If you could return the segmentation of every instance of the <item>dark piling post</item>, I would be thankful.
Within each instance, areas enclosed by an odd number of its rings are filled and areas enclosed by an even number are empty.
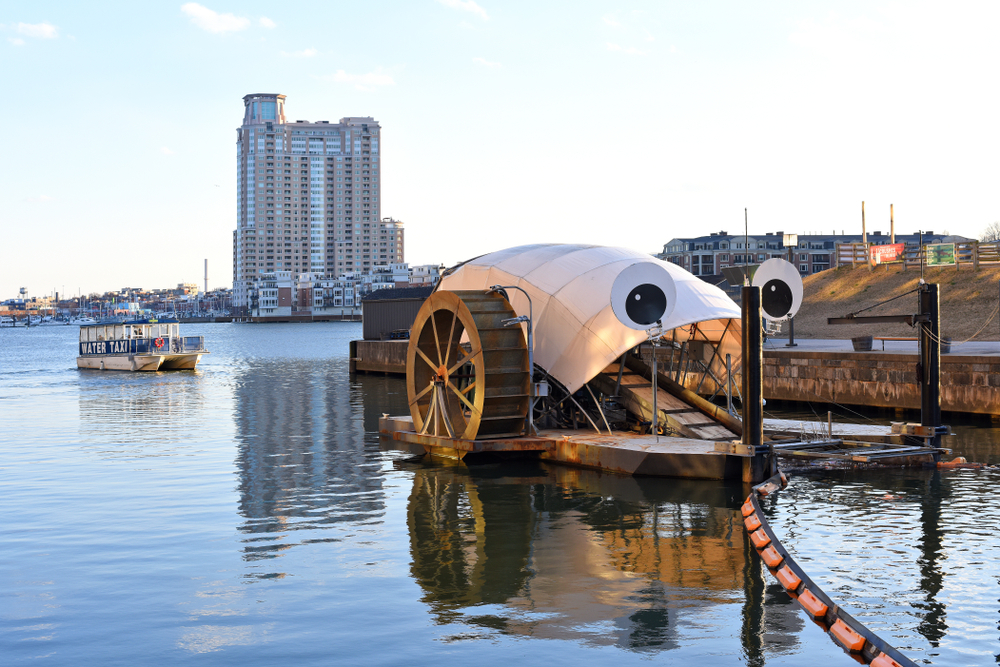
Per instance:
[[[742,399],[743,433],[742,440],[743,444],[757,446],[763,444],[762,362],[761,290],[759,286],[743,286],[742,291],[742,328],[743,388]]]
[[[923,284],[920,293],[920,313],[928,316],[928,321],[920,323],[921,389],[921,425],[936,427],[940,425],[941,419],[940,390],[940,329],[939,284]],[[928,444],[934,447],[941,447],[941,435],[935,435]]]

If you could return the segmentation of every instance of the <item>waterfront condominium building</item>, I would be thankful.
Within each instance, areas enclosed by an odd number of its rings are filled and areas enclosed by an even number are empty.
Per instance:
[[[243,123],[237,131],[237,227],[233,236],[233,305],[237,313],[249,308],[253,287],[263,274],[288,271],[292,275],[308,273],[330,277],[370,271],[374,267],[403,262],[403,223],[381,216],[380,125],[371,117],[345,117],[335,124],[325,121],[287,121],[284,94],[253,94],[243,97],[245,107]]]

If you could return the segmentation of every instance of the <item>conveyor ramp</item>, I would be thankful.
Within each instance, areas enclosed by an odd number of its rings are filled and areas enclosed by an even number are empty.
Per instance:
[[[714,419],[695,407],[669,392],[662,387],[658,387],[657,400],[658,422],[663,428],[665,434],[705,440],[722,441],[731,441],[739,437]],[[617,362],[610,365],[592,381],[595,387],[608,396],[617,394],[624,407],[633,415],[642,421],[651,422],[653,413],[652,404],[652,382],[627,367],[622,370],[620,387],[618,384],[619,366]]]

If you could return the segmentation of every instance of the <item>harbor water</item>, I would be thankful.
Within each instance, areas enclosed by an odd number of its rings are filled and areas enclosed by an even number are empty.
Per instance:
[[[748,492],[742,485],[628,477],[525,461],[472,466],[409,459],[379,445],[378,417],[407,413],[404,382],[397,378],[348,375],[348,341],[362,336],[360,323],[315,324],[191,324],[185,335],[204,335],[210,353],[194,371],[149,374],[79,370],[75,367],[77,327],[0,329],[0,663],[7,665],[211,665],[668,664],[747,665],[856,664],[793,603],[762,565],[743,530],[739,507]],[[770,524],[813,580],[858,619],[920,664],[985,665],[1000,662],[1000,470],[849,469],[820,466],[793,470],[788,489],[763,501]],[[958,424],[947,445],[970,460],[1000,465],[1000,431],[981,421]]]

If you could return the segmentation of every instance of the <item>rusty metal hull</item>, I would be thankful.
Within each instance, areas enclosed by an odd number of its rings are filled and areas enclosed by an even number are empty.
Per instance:
[[[718,451],[714,442],[687,438],[660,437],[657,443],[655,436],[628,433],[598,434],[591,431],[567,430],[541,430],[537,436],[483,440],[466,440],[419,434],[413,430],[412,421],[402,417],[385,417],[380,420],[380,430],[386,445],[416,455],[427,455],[467,460],[470,455],[500,457],[533,456],[548,462],[631,475],[694,479],[725,480],[759,483],[768,476],[770,468],[765,454],[744,454]]]

